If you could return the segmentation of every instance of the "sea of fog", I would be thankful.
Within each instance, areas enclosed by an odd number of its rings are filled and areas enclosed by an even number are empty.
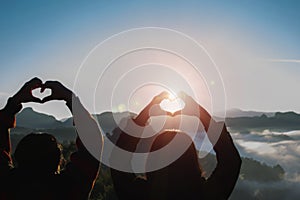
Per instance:
[[[284,169],[285,173],[283,180],[279,181],[264,182],[250,181],[239,179],[230,199],[232,200],[241,199],[259,199],[264,200],[273,199],[280,200],[285,199],[287,200],[300,199],[300,130],[285,132],[275,132],[266,130],[261,132],[251,132],[247,131],[243,132],[238,132],[230,131],[235,144],[241,156],[251,158],[266,164],[270,166],[274,166],[278,164]],[[195,142],[198,150],[209,151],[212,147],[205,137],[205,133],[199,133],[195,139]],[[258,170],[257,172],[258,176],[260,173]]]
[[[267,130],[260,132],[238,132],[230,131],[235,144],[239,152],[242,157],[249,157],[266,164],[272,166],[279,164],[286,171],[285,179],[289,180],[298,181],[300,182],[300,130],[287,132],[275,132]],[[209,143],[205,133],[200,131],[195,139],[197,149],[205,152],[209,152],[212,148],[212,145]]]
[[[300,183],[300,130],[296,131],[284,132],[274,132],[266,130],[262,132],[258,132],[240,133],[241,132],[232,133],[232,136],[240,153],[244,157],[249,157],[253,158],[257,160],[273,166],[278,164],[282,166],[286,173],[285,178],[287,180],[298,182]]]
[[[292,199],[300,199],[300,130],[287,132],[275,132],[266,130],[261,132],[232,132],[231,135],[242,157],[249,157],[272,166],[279,164],[285,171],[285,175],[283,181],[267,182],[259,182],[243,181],[239,180],[235,189],[230,199],[280,199],[280,200],[284,199],[288,200]],[[261,172],[257,171],[258,175]]]

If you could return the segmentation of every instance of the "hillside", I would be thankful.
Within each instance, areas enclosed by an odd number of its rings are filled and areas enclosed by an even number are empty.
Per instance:
[[[50,115],[45,114],[36,112],[32,108],[28,107],[29,108],[24,108],[16,117],[17,121],[17,125],[18,127],[33,128],[41,128],[39,129],[46,128],[53,128],[60,127],[64,124],[60,121],[56,120],[56,118]]]

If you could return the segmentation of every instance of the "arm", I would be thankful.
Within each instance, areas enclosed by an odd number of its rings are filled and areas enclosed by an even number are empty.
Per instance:
[[[70,161],[66,167],[65,173],[77,182],[79,187],[76,186],[76,192],[73,193],[74,197],[78,198],[79,195],[83,197],[78,199],[84,199],[88,197],[90,193],[93,188],[95,181],[98,175],[100,163],[99,164],[100,156],[99,154],[98,160],[89,152],[83,144],[79,136],[77,136],[76,143],[77,151],[72,153],[70,157]],[[101,139],[100,145],[98,145],[97,150],[98,151],[102,152],[102,135],[99,129],[97,124],[94,120],[81,104],[78,98],[74,98],[73,103],[77,100],[77,104],[83,112],[73,114],[74,120],[77,132],[77,134],[80,130],[82,134],[82,130],[77,129],[84,129],[84,134],[97,134]],[[76,125],[76,119],[74,118],[78,118],[82,121],[83,127],[79,127],[78,122]],[[67,102],[67,105],[72,112],[72,110],[70,102]]]
[[[202,123],[210,141],[214,146],[214,150],[216,153],[217,161],[217,165],[211,176],[206,180],[205,187],[205,191],[207,191],[208,197],[210,199],[228,199],[233,189],[238,178],[239,173],[241,164],[241,159],[239,154],[228,131],[227,130],[225,124],[216,122],[205,109],[196,102],[189,96],[181,92],[180,96],[185,102],[186,106],[182,112],[185,114],[197,116]]]
[[[216,126],[223,126],[221,134],[217,142],[214,146],[214,150],[216,153],[217,161],[217,165],[211,176],[207,179],[206,184],[207,191],[211,191],[208,193],[215,195],[214,198],[221,199],[228,199],[233,190],[239,175],[241,164],[241,159],[239,154],[234,144],[229,132],[227,131],[226,126],[222,123],[217,123]]]
[[[65,171],[62,173],[71,179],[74,187],[72,189],[70,198],[79,199],[87,199],[93,187],[96,178],[97,178],[99,167],[99,162],[96,158],[100,159],[103,144],[103,140],[102,135],[98,126],[96,122],[80,102],[79,98],[74,96],[73,92],[66,88],[58,82],[54,81],[48,81],[42,86],[42,91],[48,88],[52,90],[52,95],[44,98],[42,101],[45,102],[53,100],[64,100],[69,109],[73,113],[73,117],[77,132],[80,133],[76,140],[77,151],[72,154],[70,158],[71,162],[67,164]],[[97,135],[99,140],[99,145],[94,148],[97,154],[96,156],[92,151],[93,155],[89,152],[83,144],[80,138],[85,133],[89,139],[89,135]]]
[[[111,173],[116,193],[120,199],[147,199],[147,190],[148,188],[146,180],[142,178],[138,178],[134,173],[123,172],[115,169],[111,169]],[[156,109],[160,107],[158,106],[165,97],[168,94],[164,92],[157,96],[153,98],[153,99],[139,114],[133,121],[139,126],[145,127],[150,117],[154,114],[157,115],[164,114],[166,112],[158,109],[152,112],[151,113],[151,109],[154,105]],[[127,134],[123,132],[119,127],[113,131],[113,134],[120,134],[118,139],[116,143],[117,146],[127,151],[131,152],[135,152],[137,145],[141,139]],[[112,155],[117,157],[119,155]],[[132,160],[128,160],[129,163]]]
[[[24,85],[14,96],[9,98],[6,105],[0,112],[0,176],[5,176],[12,167],[11,152],[10,132],[10,128],[14,128],[16,124],[15,116],[22,108],[22,103],[30,102],[34,102],[41,103],[40,99],[33,97],[31,91],[41,86],[42,82],[39,78],[35,78],[24,84]]]
[[[11,168],[12,168],[11,151],[10,132],[10,128],[14,128],[16,123],[15,122],[15,114],[19,112],[20,111],[22,107],[21,105],[17,106],[14,106],[12,102],[12,98],[11,97],[8,101],[6,106],[0,112],[0,176],[6,175]]]

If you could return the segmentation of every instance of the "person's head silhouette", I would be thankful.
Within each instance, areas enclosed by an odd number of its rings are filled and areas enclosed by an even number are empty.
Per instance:
[[[80,102],[73,92],[57,81],[47,81],[44,83],[38,78],[34,78],[25,83],[17,93],[8,99],[4,108],[0,110],[0,199],[30,199],[34,200],[45,199],[88,199],[97,177],[100,163],[85,147],[78,136],[76,138],[76,149],[71,149],[67,148],[66,152],[71,153],[68,163],[64,163],[66,167],[60,171],[60,166],[64,160],[62,154],[62,147],[57,141],[55,137],[46,133],[31,133],[22,138],[16,147],[14,154],[14,163],[11,155],[10,129],[16,127],[16,114],[20,112],[24,103],[35,102],[40,104],[55,100],[64,101],[71,112],[73,111],[73,104],[75,101],[76,108],[82,112],[76,112],[75,116],[89,126],[95,128],[92,130],[86,130],[87,133],[94,134],[94,130],[100,137],[101,133],[96,122]],[[41,93],[46,89],[51,89],[51,95],[41,99],[33,96],[32,91],[39,88]],[[99,146],[99,150],[102,150],[102,146]],[[102,136],[101,141],[100,145],[102,145]]]
[[[46,133],[31,133],[23,138],[19,143],[16,148],[14,155],[17,162],[19,168],[34,169],[35,171],[39,171],[45,173],[53,173],[58,172],[62,156],[61,151],[61,146],[57,142],[54,136]]]
[[[119,198],[124,199],[198,199],[228,199],[233,189],[238,178],[241,162],[239,154],[225,125],[221,122],[216,122],[207,111],[190,96],[182,92],[178,96],[184,101],[185,105],[183,109],[173,113],[169,113],[161,109],[160,105],[163,100],[167,98],[165,92],[154,97],[150,103],[133,119],[136,124],[141,127],[151,126],[151,117],[162,116],[171,116],[172,121],[177,116],[190,116],[198,119],[202,124],[207,136],[213,147],[216,154],[217,165],[212,173],[209,177],[205,176],[199,162],[198,154],[192,138],[189,134],[175,130],[179,127],[177,121],[168,123],[170,129],[161,131],[149,139],[130,137],[128,133],[122,131],[117,142],[118,146],[131,152],[135,152],[139,153],[140,147],[145,147],[148,154],[145,176],[138,176],[134,173],[127,173],[113,169],[111,169],[112,178]],[[214,141],[218,132],[210,129],[210,127],[218,127],[223,126],[222,132],[216,144]],[[160,169],[156,168],[170,161],[174,162]],[[127,159],[126,163],[132,163],[132,159]],[[200,163],[207,167],[207,162]],[[134,133],[136,130],[130,130]],[[137,132],[141,131],[138,128]],[[157,169],[153,171],[150,170]]]
[[[198,158],[197,151],[193,142],[189,135],[183,132],[177,131],[166,131],[158,135],[154,141],[151,147],[151,151],[155,151],[163,148],[167,145],[173,140],[175,136],[180,138],[179,139],[183,142],[176,145],[188,145],[185,152],[183,152],[181,156],[176,160],[169,165],[159,170],[147,173],[147,180],[151,181],[162,189],[164,184],[168,186],[169,189],[176,187],[183,187],[189,185],[185,180],[192,180],[201,176],[202,171],[199,163]],[[176,147],[169,151],[177,151]],[[158,159],[164,159],[163,157]]]

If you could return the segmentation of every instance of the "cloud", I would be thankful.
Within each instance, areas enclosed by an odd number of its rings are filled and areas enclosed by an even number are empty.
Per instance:
[[[274,62],[287,63],[300,63],[300,59],[267,59],[266,61],[270,62]]]
[[[299,138],[300,134],[300,131],[282,132],[278,132],[265,131],[261,132],[252,132],[247,134],[243,134],[239,133],[231,134],[241,155],[244,156],[253,158],[259,161],[264,162],[270,165],[274,165],[279,164],[285,169],[286,173],[286,179],[295,179],[295,175],[299,175],[300,163],[300,146],[299,148],[300,142]]]
[[[239,180],[230,198],[231,200],[240,199],[258,199],[262,200],[273,199],[277,200],[286,199],[299,199],[300,191],[300,186],[299,182],[286,181],[270,182],[261,182],[247,181]]]
[[[272,165],[280,164],[286,172],[283,180],[274,182],[258,182],[239,179],[237,184],[230,199],[232,200],[239,199],[259,199],[263,200],[272,199],[299,199],[300,191],[300,156],[300,130],[285,132],[274,132],[267,130],[261,132],[239,133],[233,133],[232,136],[239,151],[242,156],[249,157],[262,162]]]

